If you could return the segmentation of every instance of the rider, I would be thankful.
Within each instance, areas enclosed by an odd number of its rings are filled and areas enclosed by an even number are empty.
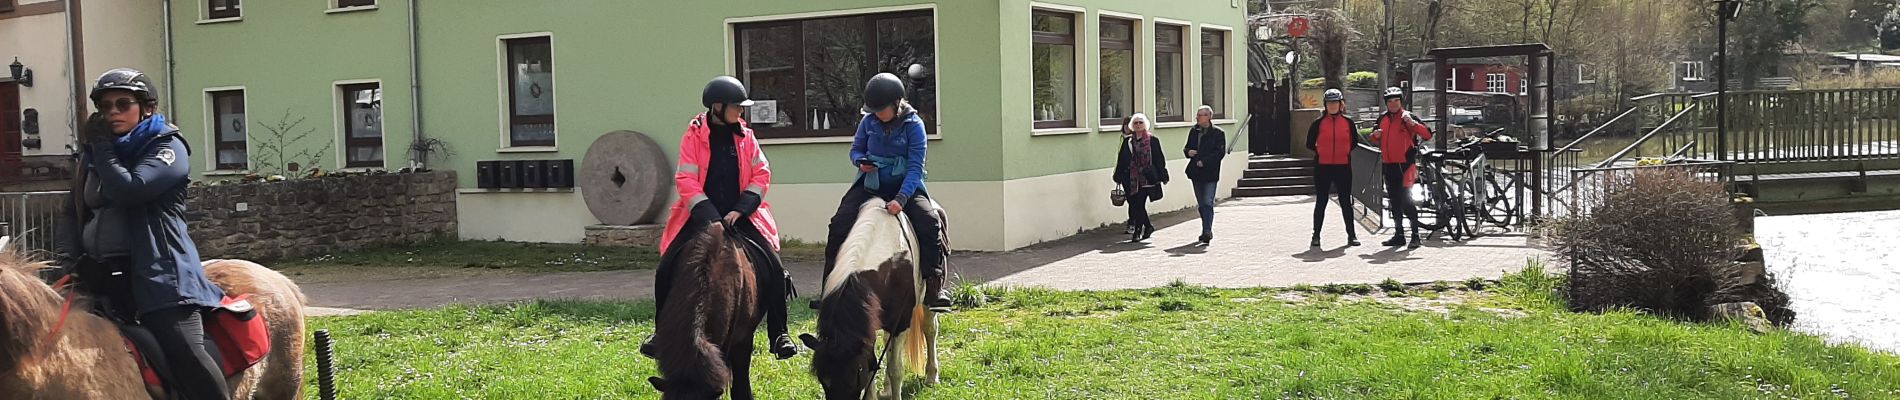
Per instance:
[[[858,216],[859,207],[874,197],[887,201],[884,209],[893,215],[905,214],[916,232],[922,263],[922,275],[927,283],[925,307],[936,308],[950,307],[951,301],[943,288],[944,254],[938,222],[932,214],[933,206],[924,186],[927,137],[924,122],[905,98],[906,90],[901,80],[892,73],[879,73],[868,81],[863,95],[865,116],[859,124],[849,156],[860,177],[842,198],[840,206],[830,222],[824,271],[827,276],[834,267],[839,250]]]
[[[221,304],[224,292],[207,278],[194,243],[186,229],[186,191],[190,181],[190,149],[179,131],[159,110],[154,82],[140,71],[120,67],[100,75],[89,95],[96,109],[78,135],[78,168],[56,238],[56,262],[63,272],[76,273],[88,292],[104,304],[112,319],[148,328],[170,368],[168,386],[186,400],[229,399],[224,374],[205,348],[210,344],[204,325],[207,312]]]
[[[787,333],[787,303],[792,283],[780,260],[777,228],[764,197],[771,184],[771,172],[767,161],[743,115],[745,108],[753,104],[744,85],[735,78],[720,75],[706,85],[702,94],[702,105],[708,110],[692,118],[680,143],[679,160],[675,180],[679,199],[672,209],[661,244],[662,260],[656,272],[655,289],[656,310],[660,310],[670,290],[671,276],[678,267],[679,249],[705,227],[715,223],[724,223],[747,239],[754,261],[760,287],[761,306],[767,315],[767,333],[771,340],[770,350],[780,359],[792,358],[798,351]],[[641,353],[652,356],[656,351],[650,338],[641,347]]]
[[[1344,114],[1345,103],[1342,90],[1329,89],[1324,92],[1325,114],[1310,126],[1306,146],[1317,153],[1318,158],[1315,170],[1316,204],[1314,213],[1312,247],[1321,246],[1320,234],[1330,191],[1336,191],[1348,236],[1348,246],[1360,246],[1354,226],[1350,201],[1351,187],[1351,168],[1350,157],[1354,146],[1362,142],[1356,132],[1355,123]]]
[[[1388,201],[1395,219],[1394,237],[1382,244],[1389,247],[1404,246],[1413,249],[1423,246],[1419,239],[1418,214],[1405,181],[1418,155],[1416,145],[1418,141],[1431,140],[1432,134],[1426,126],[1405,110],[1402,102],[1403,92],[1399,87],[1390,87],[1383,93],[1386,111],[1375,123],[1375,128],[1370,137],[1371,141],[1379,146]],[[1404,235],[1404,224],[1409,217],[1413,221],[1409,246]],[[1397,136],[1387,137],[1383,134],[1389,129]]]

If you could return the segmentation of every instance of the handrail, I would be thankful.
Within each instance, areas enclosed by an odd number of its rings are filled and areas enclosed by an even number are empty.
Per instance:
[[[1686,107],[1640,138],[1627,147],[1597,165],[1596,168],[1603,168],[1613,164],[1637,149],[1659,133],[1690,112],[1695,110],[1701,105],[1697,104],[1691,104]]]
[[[1557,156],[1578,146],[1585,140],[1589,138],[1626,117],[1632,114],[1640,108],[1632,107],[1605,123],[1601,124],[1596,128],[1554,151],[1551,157],[1553,159]]]
[[[1256,116],[1250,113],[1246,118],[1239,122],[1239,126],[1235,129],[1235,133],[1232,134],[1233,138],[1227,141],[1226,153],[1232,153],[1240,140],[1243,140],[1248,137],[1245,133],[1247,129],[1249,129],[1251,120]]]

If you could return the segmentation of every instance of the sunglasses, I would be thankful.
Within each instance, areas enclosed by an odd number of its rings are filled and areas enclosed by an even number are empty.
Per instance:
[[[115,102],[105,102],[103,101],[95,103],[96,108],[103,112],[122,113],[126,112],[130,110],[139,103],[131,99],[125,99],[121,98]]]

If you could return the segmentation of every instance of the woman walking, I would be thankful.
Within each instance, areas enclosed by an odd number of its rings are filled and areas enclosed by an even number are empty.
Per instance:
[[[1129,120],[1128,128],[1130,134],[1121,146],[1114,175],[1115,182],[1123,187],[1128,205],[1129,224],[1132,228],[1131,241],[1136,242],[1150,238],[1156,229],[1147,212],[1147,202],[1162,199],[1162,186],[1170,180],[1166,168],[1166,159],[1159,141],[1151,132],[1149,120],[1144,114],[1136,113]]]

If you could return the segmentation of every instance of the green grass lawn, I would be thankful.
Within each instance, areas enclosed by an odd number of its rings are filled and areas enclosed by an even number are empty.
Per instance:
[[[571,244],[520,243],[493,241],[438,240],[415,245],[393,246],[305,258],[268,261],[263,264],[283,272],[301,283],[366,280],[536,273],[654,269],[661,259],[657,249],[652,247],[614,247]],[[790,262],[822,261],[823,245],[793,241],[782,244],[784,258]]]
[[[919,390],[914,397],[944,399],[1226,399],[1249,398],[1460,399],[1505,398],[1624,399],[1727,398],[1900,398],[1900,356],[1849,346],[1830,346],[1817,337],[1779,331],[1759,336],[1735,325],[1687,324],[1634,313],[1581,314],[1565,312],[1548,296],[1549,280],[1514,278],[1485,292],[1468,292],[1459,285],[1345,296],[1308,288],[1219,290],[1179,285],[1154,289],[1099,292],[1058,292],[1042,290],[961,290],[965,310],[942,317],[942,385]],[[636,353],[637,344],[651,332],[651,303],[535,302],[501,306],[455,307],[315,319],[312,329],[328,329],[336,340],[341,398],[494,398],[549,399],[658,398],[644,380],[655,373],[654,364]],[[754,387],[761,398],[806,399],[823,397],[808,371],[809,355],[777,362],[755,354]],[[812,314],[794,306],[795,333],[812,331]],[[309,390],[316,393],[313,363]]]

